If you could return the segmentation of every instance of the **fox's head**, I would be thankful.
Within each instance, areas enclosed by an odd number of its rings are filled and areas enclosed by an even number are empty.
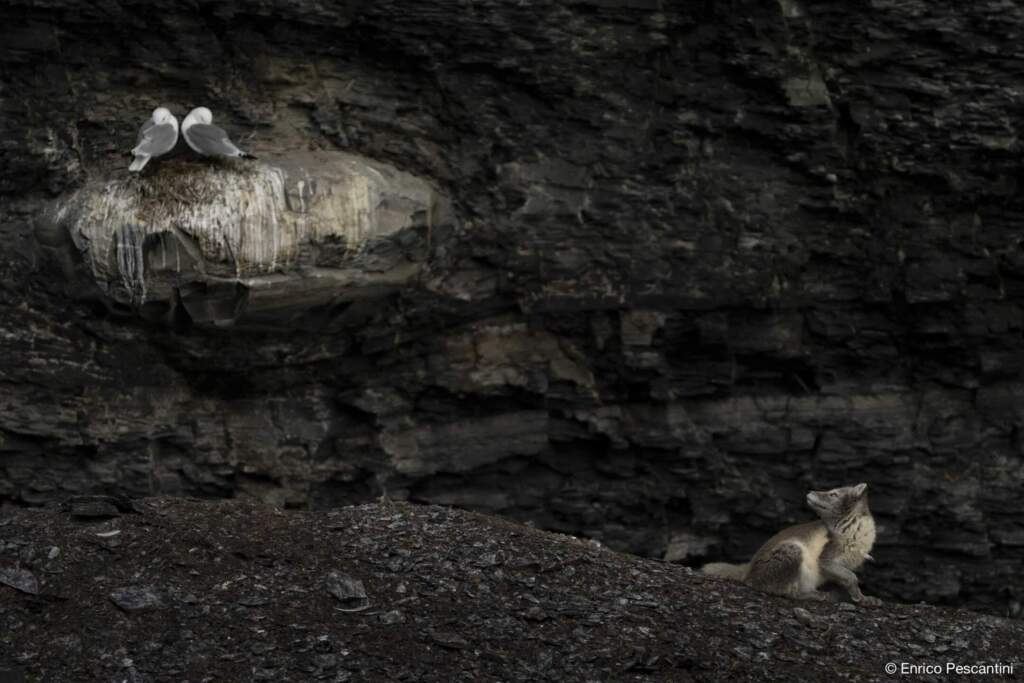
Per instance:
[[[812,491],[807,494],[807,502],[827,526],[832,527],[840,521],[851,516],[867,512],[867,483],[861,483],[856,485],[837,488],[826,491]]]

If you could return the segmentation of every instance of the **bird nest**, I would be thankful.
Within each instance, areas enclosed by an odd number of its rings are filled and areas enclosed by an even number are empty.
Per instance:
[[[73,240],[87,257],[97,282],[106,283],[108,291],[122,288],[131,301],[144,301],[147,293],[147,271],[154,267],[164,271],[186,261],[202,272],[244,278],[287,269],[297,264],[303,244],[319,241],[341,241],[353,250],[373,231],[374,211],[378,201],[377,190],[365,177],[353,176],[328,188],[317,188],[315,180],[299,180],[286,187],[286,173],[273,165],[223,161],[208,163],[173,161],[160,164],[144,176],[131,176],[82,189],[59,209],[57,221],[67,224]]]

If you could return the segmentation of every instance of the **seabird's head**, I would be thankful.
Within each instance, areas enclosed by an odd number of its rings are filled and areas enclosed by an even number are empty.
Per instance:
[[[165,124],[171,122],[174,118],[170,111],[164,107],[157,107],[152,114],[152,120],[159,125]]]
[[[212,123],[212,113],[207,107],[197,107],[191,111],[188,117],[193,123],[207,124],[207,125]]]

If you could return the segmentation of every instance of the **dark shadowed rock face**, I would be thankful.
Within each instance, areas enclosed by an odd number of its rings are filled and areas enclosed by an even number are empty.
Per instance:
[[[324,507],[364,500],[384,489],[392,496],[481,509],[600,539],[614,548],[695,563],[711,558],[743,558],[779,526],[812,516],[801,506],[806,489],[867,481],[880,530],[875,564],[863,572],[867,591],[903,600],[964,604],[1019,615],[1024,586],[1024,205],[1017,189],[1021,160],[1016,128],[1023,109],[1017,56],[1024,9],[997,3],[318,2],[207,2],[198,10],[175,3],[9,3],[0,8],[0,498],[30,505],[82,491],[251,496],[287,506]],[[166,324],[167,311],[127,311],[96,304],[79,277],[95,274],[87,260],[62,259],[35,241],[47,207],[69,201],[76,190],[121,178],[137,127],[158,103],[180,114],[199,104],[263,160],[276,155],[341,151],[407,172],[451,200],[453,219],[359,264],[359,273],[387,273],[399,251],[417,266],[400,287],[308,307],[291,323],[245,329]],[[190,318],[233,316],[242,295],[234,283],[177,293]],[[313,281],[302,283],[288,296],[322,301]],[[153,161],[152,178],[192,159]]]

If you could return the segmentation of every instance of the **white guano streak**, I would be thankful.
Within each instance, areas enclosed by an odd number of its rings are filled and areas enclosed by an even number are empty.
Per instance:
[[[377,204],[379,191],[366,177],[353,174],[340,183],[316,183],[319,197],[313,197],[314,183],[300,181],[301,210],[288,210],[284,173],[276,167],[260,166],[242,173],[213,168],[197,170],[176,178],[167,186],[139,186],[136,179],[108,182],[101,190],[81,191],[70,201],[76,205],[74,213],[63,206],[58,217],[75,216],[72,230],[85,240],[93,273],[100,280],[123,283],[133,298],[144,302],[146,293],[144,244],[147,236],[165,233],[170,239],[176,228],[195,240],[205,261],[233,264],[238,279],[289,268],[296,261],[302,244],[332,237],[342,238],[349,249],[356,250],[373,234],[374,210]]]

